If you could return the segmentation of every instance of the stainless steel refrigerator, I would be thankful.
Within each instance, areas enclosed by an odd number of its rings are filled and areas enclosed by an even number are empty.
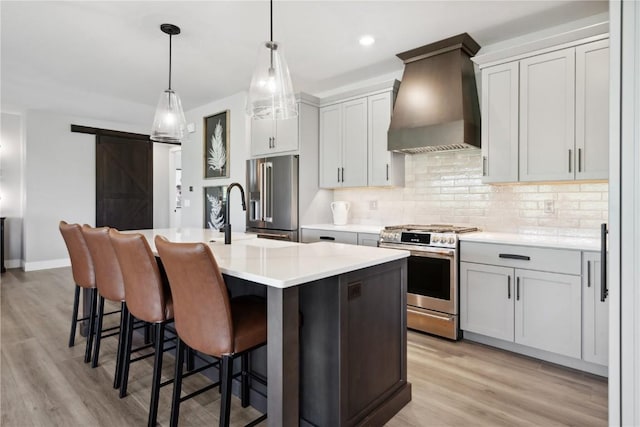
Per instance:
[[[287,155],[247,160],[247,184],[249,205],[247,211],[247,232],[255,232],[261,237],[284,240],[298,241],[298,188],[299,159],[297,155]]]

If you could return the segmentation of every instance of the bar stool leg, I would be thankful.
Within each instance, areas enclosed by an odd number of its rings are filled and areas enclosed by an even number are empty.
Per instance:
[[[115,369],[114,378],[113,389],[119,389],[121,382],[121,374],[123,361],[123,357],[125,344],[125,327],[127,319],[128,314],[128,310],[124,301],[121,304],[120,328],[119,332],[118,343],[116,358],[116,365]]]
[[[243,353],[241,357],[241,405],[244,409],[249,406],[249,352]]]
[[[181,388],[183,369],[183,360],[185,351],[192,352],[183,342],[178,336],[177,339],[177,343],[175,364],[174,383],[172,402],[171,410],[170,423],[170,427],[178,427],[179,411],[181,392]]]
[[[220,427],[228,427],[230,419],[230,410],[231,394],[233,359],[230,355],[223,355],[221,365],[221,380],[222,390],[220,402],[220,414],[219,423]]]
[[[78,314],[79,299],[80,291],[80,286],[75,285],[75,292],[74,299],[73,310],[69,340],[68,347],[73,347],[75,343],[75,339],[76,329]]]
[[[95,326],[97,298],[97,288],[90,288],[91,297],[89,319],[89,327],[87,335],[87,342],[86,344],[84,361],[86,363],[90,362],[91,356],[93,339],[95,331]]]
[[[97,326],[95,336],[95,346],[91,368],[96,368],[98,364],[99,354],[100,349],[101,339],[103,324],[103,320],[105,299],[100,294],[99,299],[97,317]]]
[[[154,365],[152,380],[152,385],[150,407],[149,411],[148,426],[151,427],[155,427],[157,418],[158,404],[162,371],[164,334],[165,328],[165,323],[161,322],[154,325],[155,350]]]
[[[125,346],[123,354],[123,359],[121,380],[119,397],[122,398],[126,396],[127,392],[128,378],[131,352],[133,335],[133,315],[129,312],[127,312],[127,316],[125,338]]]
[[[187,354],[186,361],[186,367],[187,371],[192,371],[195,367],[195,351],[189,347],[185,345]]]

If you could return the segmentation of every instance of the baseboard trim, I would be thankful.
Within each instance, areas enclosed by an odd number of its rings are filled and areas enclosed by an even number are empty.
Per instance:
[[[561,355],[529,347],[523,345],[465,331],[464,332],[464,340],[472,341],[528,356],[533,358],[542,360],[585,372],[604,377],[608,377],[608,367]]]
[[[15,259],[17,260],[5,260],[5,267],[8,269],[16,268],[20,268],[22,264],[22,261],[19,259]]]
[[[58,259],[43,261],[26,262],[26,261],[22,263],[22,267],[25,272],[32,271],[49,269],[56,268],[67,267],[71,265],[69,257],[62,259]]]

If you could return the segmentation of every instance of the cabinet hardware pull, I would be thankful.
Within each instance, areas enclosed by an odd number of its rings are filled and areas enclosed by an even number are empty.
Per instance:
[[[482,176],[486,176],[487,174],[487,167],[486,169],[487,163],[487,158],[488,157],[484,156],[482,158]]]
[[[340,180],[340,169],[338,166],[337,171],[337,181],[339,184]]]
[[[319,239],[322,240],[326,240],[335,241],[335,237],[331,236],[319,236]]]
[[[531,257],[527,256],[514,254],[502,254],[502,253],[498,255],[500,259],[501,258],[507,259],[522,260],[529,261]]]
[[[591,287],[591,261],[587,261],[587,287]]]
[[[568,151],[568,172],[571,173],[572,171],[572,151],[570,148]]]
[[[343,184],[344,182],[344,169],[342,166],[341,171],[341,177]]]
[[[608,295],[607,278],[607,235],[608,231],[606,222],[601,225],[601,294],[600,298],[601,302],[605,301]]]
[[[582,172],[582,150],[580,147],[578,150],[578,172]]]
[[[389,181],[389,164],[386,164],[386,180]]]
[[[520,299],[520,279],[518,276],[516,279],[516,300],[519,301]]]
[[[508,276],[508,299],[511,299],[511,276]]]

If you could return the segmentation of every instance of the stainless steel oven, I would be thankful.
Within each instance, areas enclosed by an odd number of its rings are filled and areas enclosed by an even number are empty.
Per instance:
[[[477,230],[477,228],[445,226],[425,226],[408,225],[384,228],[380,236],[380,247],[409,250],[408,267],[407,325],[411,328],[456,340],[459,336],[458,267],[458,242],[457,233]]]

